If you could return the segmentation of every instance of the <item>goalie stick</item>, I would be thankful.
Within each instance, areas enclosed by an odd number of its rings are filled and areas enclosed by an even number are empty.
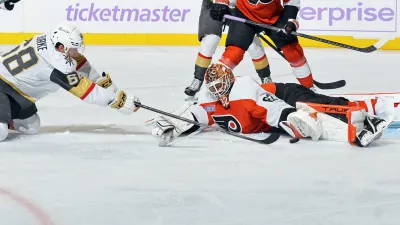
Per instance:
[[[291,34],[297,36],[308,39],[340,47],[356,51],[365,53],[369,53],[373,52],[377,50],[384,45],[387,41],[388,40],[381,40],[379,41],[375,44],[367,47],[361,48],[341,43],[321,38],[301,33],[297,32],[291,32]],[[269,25],[261,23],[259,23],[246,19],[230,15],[225,15],[224,18],[227,19],[257,26],[262,28],[272,30],[277,32],[282,30],[283,29],[279,28]]]
[[[260,140],[248,137],[244,135],[242,135],[238,133],[233,132],[222,129],[216,129],[216,130],[229,135],[261,144],[271,144],[275,142],[280,138],[280,134],[278,133],[272,133],[266,138]],[[210,127],[210,126],[182,117],[178,116],[174,114],[170,113],[157,109],[141,104],[143,103],[138,102],[134,102],[135,106],[139,107],[170,117],[184,121],[202,127]]]
[[[346,81],[344,80],[340,80],[328,83],[322,83],[315,80],[314,79],[314,83],[318,88],[323,89],[335,89],[340,88],[346,85]],[[286,60],[286,58],[280,50],[264,37],[260,34],[257,34],[257,36],[261,39],[267,44],[281,56]]]

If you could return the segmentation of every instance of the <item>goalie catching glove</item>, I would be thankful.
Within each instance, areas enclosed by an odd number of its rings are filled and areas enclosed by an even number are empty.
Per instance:
[[[160,142],[159,141],[159,146],[166,146],[170,144],[178,137],[183,137],[196,134],[202,131],[206,127],[201,127],[192,123],[186,122],[178,119],[172,118],[168,118],[164,116],[160,116],[151,120],[146,123],[146,125],[155,125],[152,131],[152,135],[162,138]],[[201,121],[201,118],[207,118],[207,115],[202,111],[204,111],[201,106],[195,105],[191,105],[189,103],[171,113],[175,115],[200,123],[206,121]]]

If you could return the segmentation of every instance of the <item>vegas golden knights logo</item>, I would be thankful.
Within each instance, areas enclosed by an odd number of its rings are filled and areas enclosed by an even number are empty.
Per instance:
[[[248,0],[249,3],[253,5],[256,5],[260,3],[263,4],[268,4],[272,2],[274,0]]]

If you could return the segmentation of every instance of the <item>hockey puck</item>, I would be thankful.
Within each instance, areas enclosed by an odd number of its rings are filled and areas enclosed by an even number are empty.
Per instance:
[[[296,138],[289,139],[291,140],[289,141],[291,144],[296,143],[299,141],[299,138],[296,137]]]

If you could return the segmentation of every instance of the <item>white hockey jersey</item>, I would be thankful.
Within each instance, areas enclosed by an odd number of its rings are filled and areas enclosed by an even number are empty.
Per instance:
[[[111,88],[107,89],[100,86],[95,83],[101,77],[90,65],[86,58],[81,55],[78,59],[73,59],[67,55],[56,50],[52,43],[48,34],[41,34],[35,36],[9,51],[2,54],[0,58],[0,91],[4,92],[12,96],[14,91],[30,101],[34,102],[58,90],[60,87],[70,92],[76,96],[89,103],[105,106],[109,104],[114,98],[115,93]]]

